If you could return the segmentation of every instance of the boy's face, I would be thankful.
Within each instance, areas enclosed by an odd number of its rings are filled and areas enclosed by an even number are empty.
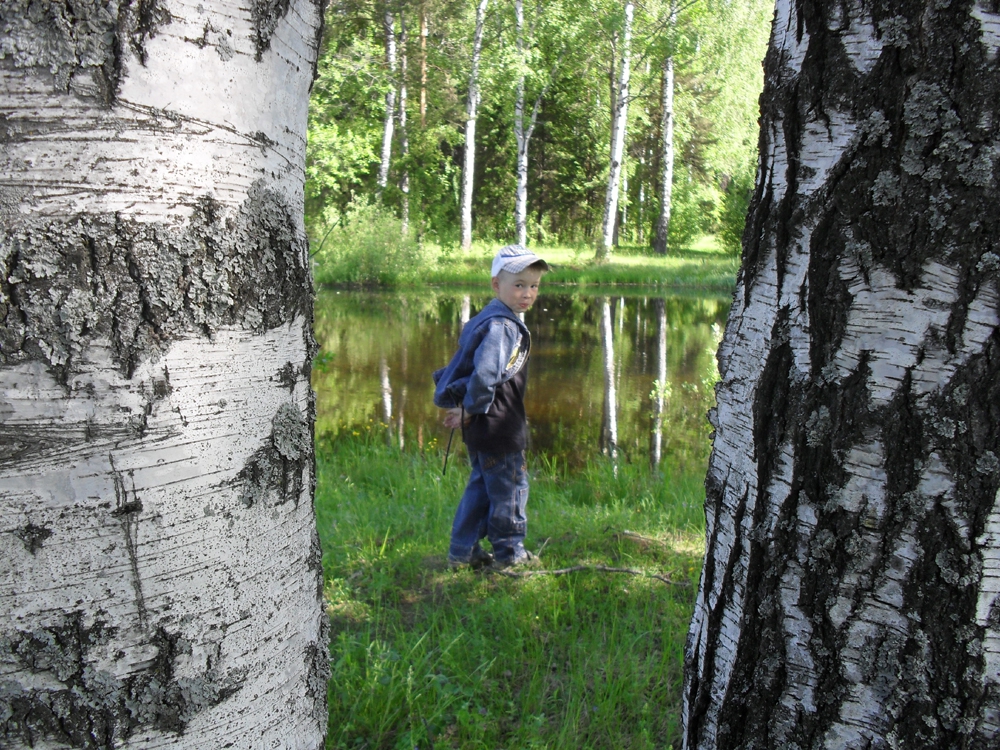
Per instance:
[[[537,297],[541,278],[543,271],[539,269],[529,267],[515,274],[503,271],[492,279],[492,287],[497,298],[516,313],[523,313],[531,307]]]

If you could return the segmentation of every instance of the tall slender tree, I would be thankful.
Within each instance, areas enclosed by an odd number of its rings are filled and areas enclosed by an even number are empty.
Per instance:
[[[13,0],[0,4],[0,108],[4,165],[0,172],[0,506],[6,534],[0,549],[0,743],[3,747],[200,748],[245,747],[322,748],[326,723],[327,625],[312,497],[311,290],[303,218],[303,176],[308,96],[321,20],[319,2],[233,3],[47,3]]]
[[[744,239],[738,286],[722,346],[715,441],[706,483],[707,550],[687,647],[684,698],[684,747],[695,749],[770,747],[904,748],[995,747],[1000,729],[1000,257],[998,158],[1000,14],[988,4],[907,0],[891,5],[779,0],[765,66],[760,138],[761,163]]]
[[[657,220],[653,248],[656,253],[663,255],[667,254],[672,194],[674,163],[674,62],[673,39],[676,35],[677,13],[677,5],[675,0],[671,0],[668,21],[668,34],[670,38],[671,50],[664,58],[662,67],[660,109],[661,117],[660,140],[660,163],[659,186],[660,209]]]
[[[615,79],[614,92],[612,103],[611,145],[608,176],[601,233],[597,251],[597,259],[604,259],[608,257],[614,242],[619,200],[619,189],[622,171],[629,99],[629,87],[631,72],[631,44],[634,3],[629,0],[624,2],[621,42],[620,68]]]
[[[410,151],[407,114],[408,94],[407,76],[408,72],[408,39],[405,14],[401,9],[399,16],[400,20],[400,70],[398,120],[402,166],[399,185],[401,196],[400,214],[402,233],[405,237],[409,230],[410,206],[410,176],[408,159]]]
[[[387,4],[383,11],[382,22],[384,38],[386,64],[389,80],[386,89],[381,152],[377,184],[377,193],[380,198],[387,185],[390,168],[394,127],[396,118],[397,64],[397,45],[394,14]]]
[[[477,0],[475,23],[471,52],[466,103],[465,138],[463,149],[463,165],[461,179],[460,208],[461,248],[465,250],[471,249],[472,237],[472,196],[474,181],[475,157],[476,120],[481,96],[479,86],[479,72],[486,21],[486,13],[489,0]]]

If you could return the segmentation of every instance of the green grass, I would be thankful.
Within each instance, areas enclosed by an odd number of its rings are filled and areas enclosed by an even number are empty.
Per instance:
[[[593,247],[532,247],[537,253],[554,265],[554,271],[545,277],[546,284],[589,286],[611,286],[634,285],[730,292],[734,286],[740,258],[721,250],[713,237],[702,237],[689,248],[674,249],[666,256],[653,255],[646,247],[619,247],[605,262],[595,262]],[[480,284],[488,273],[490,261],[499,244],[477,244],[467,253],[425,243],[418,252],[408,255],[412,262],[397,262],[396,269],[391,275],[384,260],[378,264],[382,277],[372,276],[368,285],[411,286],[425,284],[445,285]],[[319,257],[314,273],[318,285],[354,284],[354,279],[343,278],[342,268],[358,268],[365,264],[347,257],[340,265]],[[364,255],[360,241],[354,254]],[[384,259],[385,251],[381,248],[376,255]]]
[[[544,570],[580,565],[627,568],[668,578],[671,584],[648,576],[589,571],[521,578],[446,568],[446,552],[452,514],[467,476],[463,453],[452,457],[447,476],[441,477],[441,446],[429,445],[424,452],[388,448],[378,430],[347,440],[318,439],[316,508],[323,553],[326,598],[332,622],[329,748],[568,748],[665,748],[678,745],[682,651],[703,549],[703,492],[701,475],[657,476],[644,467],[622,465],[616,474],[603,461],[571,474],[552,464],[533,465],[527,548],[540,552]]]

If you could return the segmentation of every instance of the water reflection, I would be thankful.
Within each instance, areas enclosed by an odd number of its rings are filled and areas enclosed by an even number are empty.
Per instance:
[[[667,462],[690,468],[704,467],[710,429],[704,415],[711,402],[715,374],[714,353],[729,305],[729,298],[634,295],[609,297],[582,293],[567,294],[548,286],[525,319],[533,335],[526,406],[531,424],[531,450],[552,460],[578,466],[602,452],[616,460]],[[449,361],[464,323],[490,300],[490,295],[431,291],[418,293],[320,292],[316,307],[316,333],[321,349],[312,377],[318,400],[317,434],[361,433],[373,429],[385,430],[386,439],[401,446],[411,439],[422,447],[445,442],[449,431],[440,425],[440,412],[432,403],[431,372]]]

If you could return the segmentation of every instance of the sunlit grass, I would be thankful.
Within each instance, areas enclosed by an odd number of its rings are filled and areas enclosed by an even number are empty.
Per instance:
[[[740,258],[720,249],[714,237],[699,237],[690,247],[671,249],[666,256],[653,255],[648,247],[628,246],[617,248],[606,261],[597,263],[593,247],[532,247],[555,268],[544,280],[548,283],[582,286],[610,286],[637,285],[663,288],[732,291]],[[393,257],[394,271],[381,274],[382,282],[372,281],[397,287],[431,284],[445,285],[480,284],[488,277],[490,260],[500,244],[477,243],[467,252],[427,243],[409,255]],[[320,256],[315,259],[314,275],[318,284],[327,286],[350,285],[353,278],[340,278],[346,268],[353,268],[362,261],[349,259],[338,265]]]
[[[446,476],[442,476],[442,452],[390,449],[377,426],[363,435],[335,441],[317,439],[317,516],[322,545],[327,606],[332,619],[329,748],[666,748],[677,744],[683,645],[703,548],[703,491],[700,475],[653,474],[645,467],[622,465],[617,472],[601,461],[570,473],[537,458],[529,463],[532,472],[528,548],[540,552],[545,570],[581,565],[629,568],[641,575],[590,571],[516,579],[494,574],[447,570],[445,559],[452,513],[467,476],[462,457],[453,455]]]
[[[702,237],[690,247],[671,251],[667,256],[653,255],[647,247],[619,247],[606,261],[597,263],[593,248],[538,247],[532,248],[555,268],[545,279],[547,284],[588,285],[638,285],[660,287],[732,290],[739,265],[739,258],[720,249],[713,237]],[[429,260],[425,280],[434,283],[474,283],[482,279],[489,266],[489,259],[496,248],[492,246],[476,246],[468,253],[444,252],[432,247],[427,250]]]

